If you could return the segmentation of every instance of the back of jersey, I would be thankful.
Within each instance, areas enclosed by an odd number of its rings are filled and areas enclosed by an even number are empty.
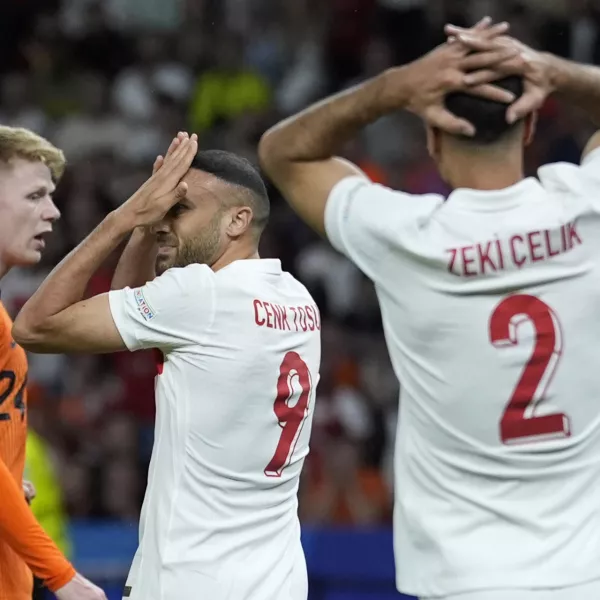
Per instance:
[[[402,389],[396,456],[395,545],[399,588],[421,596],[438,596],[485,588],[535,588],[566,587],[600,577],[600,369],[594,348],[600,339],[600,204],[593,191],[600,181],[600,154],[595,154],[583,168],[564,164],[544,167],[538,179],[528,179],[508,189],[494,192],[456,190],[445,203],[440,196],[411,197],[351,178],[338,184],[327,206],[327,231],[334,245],[351,257],[375,282],[381,306],[387,343]]]
[[[207,266],[193,265],[184,269],[173,269],[140,290],[124,292],[141,301],[152,313],[150,320],[133,314],[140,327],[161,330],[165,342],[147,334],[166,356],[156,386],[157,412],[156,435],[142,519],[140,549],[145,595],[179,576],[187,578],[191,572],[209,574],[215,586],[187,584],[213,598],[303,598],[285,591],[295,576],[301,589],[307,586],[297,513],[297,491],[301,469],[308,450],[320,360],[320,319],[318,309],[305,287],[283,270],[277,260],[239,260],[214,274]],[[166,287],[177,291],[165,294]],[[163,580],[154,580],[163,571]]]
[[[160,400],[175,388],[178,396],[175,402],[181,402],[181,390],[185,387],[189,398],[187,451],[188,477],[182,481],[182,487],[193,506],[194,520],[190,523],[181,508],[181,532],[173,535],[181,543],[186,536],[197,537],[188,530],[190,525],[199,524],[216,543],[205,545],[198,551],[212,557],[218,553],[230,557],[237,547],[246,552],[255,544],[273,540],[297,520],[297,491],[301,469],[308,450],[320,358],[320,320],[316,305],[303,285],[279,268],[279,261],[237,261],[214,275],[214,316],[200,344],[180,356],[169,357],[157,391]],[[215,530],[223,532],[223,545],[216,539]],[[170,382],[171,368],[177,370]]]

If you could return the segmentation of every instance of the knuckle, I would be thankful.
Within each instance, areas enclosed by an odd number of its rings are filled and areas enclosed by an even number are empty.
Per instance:
[[[451,88],[461,84],[462,80],[462,76],[459,75],[458,72],[452,69],[448,69],[442,74],[441,78],[441,82],[444,87]]]

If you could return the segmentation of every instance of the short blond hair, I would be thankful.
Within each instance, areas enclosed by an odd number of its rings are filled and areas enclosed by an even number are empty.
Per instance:
[[[4,126],[0,126],[0,163],[8,163],[17,158],[33,162],[40,161],[47,165],[51,172],[54,181],[58,182],[63,174],[66,162],[63,152],[43,137],[30,130],[23,128]]]

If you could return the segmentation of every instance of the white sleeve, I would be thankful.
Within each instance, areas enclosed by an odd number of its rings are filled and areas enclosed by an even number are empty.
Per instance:
[[[591,175],[595,175],[595,177],[600,181],[600,147],[595,149],[585,156],[581,164],[581,168]]]
[[[194,264],[187,267],[170,269],[160,276],[143,286],[135,289],[127,288],[109,292],[109,303],[113,319],[129,351],[150,348],[157,348],[167,351],[193,344],[199,343],[199,339],[210,325],[214,316],[215,300],[214,273],[208,266]]]
[[[405,248],[408,243],[419,235],[419,224],[430,216],[443,202],[443,197],[438,195],[416,196],[392,190],[357,175],[341,180],[332,190],[327,201],[325,212],[325,227],[328,238],[334,247],[353,261],[369,278],[374,279],[382,260],[395,250]]]
[[[597,192],[600,188],[600,148],[597,148],[584,157],[580,165],[568,163],[555,163],[542,166],[538,172],[540,180],[546,189],[555,193],[564,194],[568,197],[574,196],[583,197],[596,213],[600,211],[600,203]]]

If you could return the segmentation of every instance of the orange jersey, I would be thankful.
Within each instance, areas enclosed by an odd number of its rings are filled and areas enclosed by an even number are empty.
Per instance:
[[[30,600],[32,591],[32,571],[44,580],[51,589],[58,589],[73,577],[75,571],[36,521],[25,500],[22,488],[27,430],[27,395],[26,391],[27,373],[27,360],[24,350],[13,342],[11,333],[12,321],[0,302],[0,499],[0,596],[0,600]]]

